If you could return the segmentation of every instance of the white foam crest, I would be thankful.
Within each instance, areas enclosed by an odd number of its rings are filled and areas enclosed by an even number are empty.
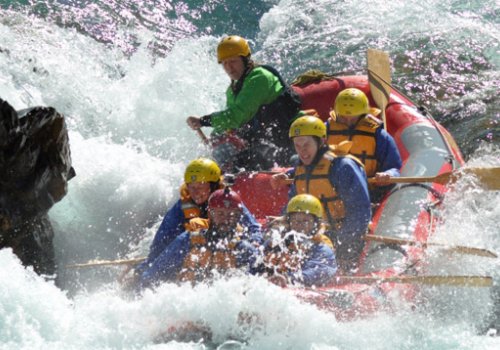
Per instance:
[[[65,334],[69,331],[67,321],[71,320],[71,304],[62,291],[51,282],[47,282],[30,268],[24,268],[10,248],[0,250],[0,344],[0,348],[4,349],[37,348],[43,348],[43,344],[47,344],[58,339],[61,334]]]
[[[146,291],[139,301],[149,316],[151,336],[155,337],[171,326],[177,327],[187,321],[199,321],[212,331],[214,343],[219,344],[229,339],[236,339],[246,343],[249,349],[269,349],[282,348],[305,349],[355,349],[420,348],[424,337],[426,349],[468,349],[471,345],[492,344],[488,338],[473,338],[474,330],[467,322],[447,322],[429,313],[410,312],[407,308],[398,309],[393,315],[384,313],[362,320],[347,322],[338,322],[333,315],[320,310],[315,306],[300,301],[289,292],[273,285],[261,278],[247,276],[219,280],[210,285],[199,285],[193,288],[189,285],[164,284],[154,291]],[[423,335],[421,324],[431,325]]]
[[[195,155],[204,152],[196,135],[185,123],[187,116],[207,114],[221,108],[224,103],[224,91],[229,81],[215,60],[213,51],[218,39],[213,37],[179,40],[167,57],[153,59],[148,49],[140,47],[130,58],[125,57],[120,51],[94,41],[70,29],[57,27],[33,18],[5,11],[7,15],[0,25],[0,47],[4,52],[0,53],[0,58],[3,62],[2,73],[16,90],[7,92],[6,96],[21,96],[11,102],[17,110],[36,105],[50,105],[66,115],[70,128],[87,136],[110,135],[115,142],[124,143],[129,139],[147,141],[147,147],[154,153],[160,153],[164,156],[191,158]],[[141,36],[148,37],[147,31]],[[34,40],[38,44],[33,48]]]
[[[0,25],[0,47],[10,51],[0,53],[1,94],[18,109],[35,105],[52,105],[68,116],[72,154],[77,177],[70,181],[68,195],[50,211],[50,216],[56,227],[56,250],[60,264],[84,261],[93,258],[112,258],[129,253],[128,246],[145,232],[148,237],[138,242],[142,251],[154,232],[149,227],[158,222],[167,206],[175,199],[183,168],[191,157],[204,151],[196,146],[197,137],[185,126],[185,116],[192,114],[205,114],[221,107],[227,79],[212,57],[217,38],[188,39],[178,42],[169,55],[153,62],[143,47],[129,59],[116,50],[95,42],[70,29],[62,29],[19,14],[4,12]],[[65,271],[62,278],[94,281],[95,293],[81,292],[71,300],[51,284],[24,269],[9,250],[1,250],[0,258],[0,347],[13,349],[180,348],[200,348],[204,345],[174,343],[153,345],[153,338],[169,326],[188,320],[203,320],[213,329],[216,341],[222,341],[232,334],[250,338],[248,347],[258,349],[292,348],[349,349],[423,348],[430,349],[486,349],[500,347],[499,339],[475,336],[476,331],[470,324],[481,323],[485,312],[491,309],[491,301],[484,290],[432,287],[424,295],[430,306],[421,313],[384,314],[361,321],[338,323],[332,315],[300,302],[287,293],[259,278],[237,278],[195,288],[166,284],[136,300],[125,300],[111,283],[104,291],[101,286],[116,277],[116,270]],[[422,22],[424,3],[361,2],[352,12],[336,9],[345,2],[334,3],[326,1],[299,2],[282,0],[261,22],[264,49],[280,52],[280,40],[299,38],[304,42],[324,35],[323,48],[347,39],[358,45],[365,39],[350,23],[371,27],[374,32],[419,30],[413,26],[427,26],[429,31],[440,29],[434,13]],[[458,244],[483,246],[498,251],[498,194],[474,188],[449,193],[443,214],[445,221],[435,238]],[[498,284],[498,263],[484,258],[458,257],[447,258],[437,254],[429,267],[432,272],[492,274]],[[469,160],[468,166],[498,165],[499,151],[492,147]],[[240,311],[259,314],[263,323],[237,326]],[[402,29],[404,18],[417,16]]]
[[[493,277],[494,288],[455,287],[438,287],[428,288],[424,294],[424,298],[428,298],[430,303],[430,310],[433,314],[455,320],[466,320],[477,329],[484,329],[492,320],[492,315],[498,307],[495,303],[493,296],[500,280],[500,260],[490,258],[464,254],[450,253],[445,249],[436,248],[429,249],[426,273],[434,275],[456,275],[489,276]],[[500,215],[500,193],[496,191],[491,191],[481,188],[473,175],[463,175],[444,199],[443,211],[439,215],[443,219],[431,241],[445,243],[451,246],[466,246],[486,249],[498,254],[500,250],[498,219]],[[500,167],[500,148],[491,144],[484,144],[467,163],[465,167]]]
[[[25,104],[14,106],[18,109],[40,104],[53,106],[64,112],[71,112],[76,115],[78,111],[91,106],[92,102],[86,92],[95,90],[95,81],[108,80],[110,76],[115,76],[119,74],[118,67],[109,66],[106,62],[119,62],[125,59],[118,51],[104,50],[104,46],[70,29],[63,29],[34,18],[17,13],[6,11],[1,29],[5,35],[1,36],[0,46],[4,49],[6,65],[2,67],[15,83],[17,88],[28,93],[24,100]],[[87,115],[91,116],[94,111],[89,110]],[[41,92],[33,95],[32,91]]]
[[[194,343],[181,344],[173,341],[163,344],[153,345],[163,337],[170,334],[169,327],[178,328],[187,322],[201,322],[212,331],[212,342],[216,344],[227,343],[229,339],[236,339],[245,349],[260,349],[290,348],[297,349],[385,349],[389,348],[462,349],[486,349],[490,346],[498,344],[498,339],[474,336],[474,329],[468,324],[469,320],[461,322],[448,322],[427,311],[423,313],[400,310],[394,314],[380,314],[367,319],[340,323],[332,315],[300,301],[287,291],[269,283],[262,278],[246,276],[218,280],[209,286],[201,284],[193,288],[189,285],[164,284],[154,291],[148,290],[139,298],[128,300],[112,286],[93,293],[80,292],[70,301],[61,291],[32,272],[24,269],[9,250],[1,250],[0,255],[2,283],[0,287],[0,325],[0,340],[5,340],[3,349],[28,349],[32,348],[71,349],[120,348],[124,349],[175,348],[201,348]],[[424,331],[422,324],[428,325]]]
[[[57,231],[56,242],[60,263],[85,261],[96,258],[114,258],[125,255],[130,245],[138,244],[144,246],[140,239],[144,231],[160,220],[167,207],[176,197],[183,170],[188,161],[207,152],[193,131],[187,127],[185,120],[188,115],[201,115],[217,110],[223,103],[227,78],[216,62],[213,51],[217,38],[208,37],[178,41],[167,57],[153,59],[146,48],[141,48],[130,58],[124,57],[119,51],[96,42],[70,29],[60,28],[37,19],[6,11],[6,15],[0,23],[0,44],[3,76],[6,77],[5,96],[20,96],[10,101],[16,109],[37,105],[51,105],[67,116],[73,163],[77,176],[69,182],[69,194],[51,210],[50,215]],[[140,33],[145,39],[149,32]],[[32,51],[33,41],[38,43]]]
[[[498,237],[498,219],[500,215],[500,195],[499,191],[484,190],[473,175],[463,175],[450,192],[445,197],[443,214],[444,222],[437,230],[436,237],[454,244],[484,247],[500,252],[500,241]],[[492,144],[484,143],[464,166],[468,168],[481,168],[500,167],[500,148]]]
[[[147,137],[160,140],[168,136],[177,142],[180,136],[189,137],[191,142],[196,139],[193,132],[186,127],[185,118],[190,115],[203,115],[216,110],[221,107],[224,101],[223,92],[228,82],[216,61],[212,51],[217,41],[213,38],[207,37],[195,40],[189,39],[178,41],[167,57],[163,58],[157,58],[155,63],[151,66],[151,59],[146,50],[141,50],[132,57],[126,68],[126,73],[123,79],[116,83],[113,89],[117,95],[122,95],[122,102],[109,118],[123,129],[125,135],[130,129],[137,133],[143,132]]]
[[[144,234],[144,230],[159,220],[170,203],[177,198],[177,193],[185,164],[179,161],[168,161],[153,157],[143,150],[124,145],[114,144],[104,137],[85,139],[77,133],[70,132],[73,163],[77,176],[70,181],[68,194],[63,200],[52,208],[49,214],[56,228],[56,250],[60,264],[83,262],[94,258],[115,259],[128,253],[129,245],[133,242],[137,243]]]

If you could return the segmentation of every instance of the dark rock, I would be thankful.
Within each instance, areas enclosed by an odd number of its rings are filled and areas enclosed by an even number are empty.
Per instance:
[[[25,265],[31,265],[39,274],[55,274],[55,267],[53,245],[53,231],[47,216],[47,211],[67,194],[67,183],[75,174],[71,161],[68,135],[64,117],[51,107],[36,107],[16,112],[7,102],[0,99],[0,248],[11,247]]]

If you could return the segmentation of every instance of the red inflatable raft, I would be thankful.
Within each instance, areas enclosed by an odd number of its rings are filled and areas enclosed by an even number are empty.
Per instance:
[[[332,311],[341,319],[348,319],[373,313],[378,310],[392,308],[391,300],[396,297],[413,303],[417,292],[417,284],[388,282],[373,284],[360,283],[360,278],[368,276],[385,278],[403,275],[413,275],[424,267],[420,262],[423,256],[423,250],[418,246],[411,247],[368,241],[361,259],[359,273],[355,276],[358,280],[341,279],[332,281],[331,286],[314,290],[306,290],[302,289],[295,291],[299,297]],[[434,176],[455,170],[463,164],[463,158],[451,135],[429,115],[424,113],[403,95],[393,90],[386,109],[387,130],[395,139],[403,160],[401,176],[408,177],[421,177]],[[436,211],[442,200],[446,187],[436,183],[410,183],[397,185],[384,199],[379,206],[375,209],[369,234],[391,238],[401,238],[425,242],[434,230],[437,218]],[[247,206],[260,220],[265,220],[266,216],[280,215],[282,208],[286,205],[288,187],[277,191],[270,187],[270,173],[258,173],[237,176],[233,189],[239,192]],[[365,92],[369,99],[372,107],[376,105],[371,95],[367,76],[345,76],[292,88],[302,97],[302,109],[315,109],[325,121],[329,116],[329,112],[338,93],[345,88],[357,88]]]

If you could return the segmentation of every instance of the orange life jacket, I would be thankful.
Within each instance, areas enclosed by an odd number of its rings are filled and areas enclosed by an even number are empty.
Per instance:
[[[220,273],[223,273],[229,269],[237,267],[236,251],[234,249],[236,245],[240,240],[240,236],[243,230],[238,224],[236,235],[226,240],[221,240],[208,244],[205,235],[207,231],[199,232],[194,232],[190,234],[190,238],[191,248],[184,260],[182,268],[177,277],[179,281],[190,281],[192,282],[204,280],[212,275],[212,271],[215,270]]]
[[[327,144],[334,145],[347,140],[352,141],[353,144],[349,153],[359,158],[364,165],[368,177],[373,177],[377,171],[378,165],[375,154],[376,150],[376,141],[375,134],[381,123],[371,115],[366,115],[357,122],[354,129],[350,129],[347,125],[337,122],[334,116],[328,119],[329,124]]]
[[[324,210],[324,217],[329,223],[332,229],[340,229],[345,215],[344,203],[339,197],[335,188],[331,182],[329,176],[331,165],[335,158],[340,157],[348,157],[352,159],[362,166],[360,162],[357,158],[342,152],[337,153],[333,151],[327,151],[309,172],[305,165],[298,165],[295,171],[294,182],[297,194],[310,194],[315,196],[322,202]]]
[[[201,209],[199,205],[198,205],[192,200],[187,187],[186,183],[183,183],[180,188],[180,192],[181,208],[183,212],[185,221],[184,220],[184,225],[185,229],[191,231],[191,226],[189,223],[191,219],[196,218],[202,217]],[[224,187],[223,182],[223,178],[221,177],[219,189],[223,189]],[[204,219],[209,219],[205,217]]]

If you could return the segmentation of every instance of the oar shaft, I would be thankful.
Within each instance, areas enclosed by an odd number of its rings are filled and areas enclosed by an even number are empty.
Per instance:
[[[492,277],[486,276],[405,276],[383,277],[359,276],[339,276],[335,278],[336,283],[340,284],[353,283],[365,284],[378,283],[411,283],[429,285],[444,285],[453,286],[476,287],[490,287],[493,285],[493,281]]]
[[[390,237],[374,235],[365,235],[364,239],[367,241],[373,241],[387,244],[410,245],[418,245],[424,247],[433,246],[437,246],[442,247],[450,251],[458,253],[481,256],[486,257],[497,258],[498,256],[493,252],[486,249],[473,247],[463,246],[458,245],[458,246],[449,245],[444,243],[432,242],[420,242],[412,240]]]
[[[199,136],[204,144],[207,145],[211,144],[210,143],[209,139],[207,137],[201,129],[197,129],[196,131]]]
[[[66,268],[81,268],[86,267],[107,266],[130,265],[134,265],[139,263],[145,260],[145,256],[140,258],[129,259],[113,260],[102,260],[90,261],[86,263],[76,264],[66,265]]]
[[[433,177],[393,177],[389,178],[388,182],[391,183],[421,183],[430,182],[430,183],[434,182],[443,183],[443,176],[435,176]],[[375,177],[374,179],[373,177],[368,179],[369,184],[370,183],[376,183]],[[443,173],[445,174],[440,174],[442,175],[447,174],[449,173]],[[448,182],[447,179],[444,183]]]
[[[475,177],[481,186],[488,190],[500,190],[500,167],[493,167],[491,168],[472,168],[458,169],[455,171],[442,173],[436,176],[408,177],[391,177],[388,182],[391,183],[423,183],[427,182],[434,183],[438,183],[444,185],[457,181],[462,175],[470,175]],[[375,178],[368,178],[369,183],[376,183]]]

